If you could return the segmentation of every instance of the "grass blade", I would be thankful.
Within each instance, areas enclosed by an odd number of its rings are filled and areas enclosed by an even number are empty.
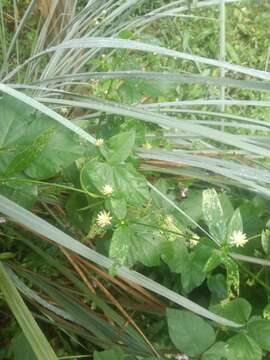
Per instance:
[[[11,279],[3,263],[4,262],[0,262],[0,288],[5,298],[7,303],[18,322],[38,360],[56,360],[58,359],[56,355],[30,312],[21,297]]]

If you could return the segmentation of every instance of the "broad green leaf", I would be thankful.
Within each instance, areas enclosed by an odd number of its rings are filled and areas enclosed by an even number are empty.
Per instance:
[[[262,352],[260,348],[256,342],[250,337],[243,333],[241,333],[234,336],[228,340],[229,359],[232,360],[245,360],[249,359],[256,360],[261,360],[262,358]]]
[[[0,184],[0,193],[5,196],[11,200],[15,201],[20,205],[24,206],[26,208],[31,208],[35,203],[37,199],[38,193],[38,189],[37,185],[29,183],[27,183],[27,179],[25,176],[21,176],[20,181],[16,181],[16,178],[13,178],[14,181],[8,180],[10,181],[5,181],[1,186],[1,182]],[[25,179],[25,183],[22,181]]]
[[[211,311],[227,318],[234,321],[241,323],[246,323],[250,317],[252,308],[248,301],[243,298],[238,298],[234,300],[233,300],[228,303],[227,303],[220,305],[214,305],[210,307]]]
[[[171,271],[177,273],[181,273],[185,271],[186,267],[187,265],[188,267],[188,254],[186,246],[184,242],[184,239],[178,237],[173,241],[167,241],[163,243],[161,251],[162,251],[161,258],[169,267]]]
[[[23,333],[19,333],[21,334],[16,335],[14,339],[12,340],[11,349],[14,355],[15,359],[16,360],[36,360],[37,358],[25,336]]]
[[[33,162],[29,165],[25,171],[27,175],[35,179],[39,178],[44,179],[54,176],[73,163],[77,159],[83,156],[85,150],[83,144],[80,144],[78,137],[70,131],[59,125],[55,129],[54,134],[50,138],[46,147],[38,156],[34,158]],[[44,117],[39,119],[39,122],[30,125],[35,127],[36,132],[40,125],[40,133],[44,127],[52,126],[52,121]]]
[[[94,198],[90,204],[89,204],[85,195],[81,193],[75,192],[73,192],[68,198],[66,203],[65,206],[67,213],[70,222],[77,227],[82,230],[86,233],[89,231],[92,219],[91,213],[91,209],[93,209],[95,205],[95,200]],[[89,207],[92,206],[91,208]]]
[[[216,241],[223,242],[226,236],[226,222],[222,206],[217,193],[214,189],[208,189],[203,191],[202,205],[203,213],[204,218],[207,225],[211,234],[215,239]]]
[[[221,264],[221,258],[220,253],[214,250],[204,267],[203,271],[206,272],[210,272],[215,269],[215,268]]]
[[[111,163],[121,163],[123,162],[127,159],[130,154],[135,143],[135,134],[134,130],[129,132],[122,132],[112,137],[101,146],[100,145],[100,150],[103,155],[108,162]]]
[[[132,164],[126,164],[126,166],[118,166],[114,167],[114,176],[116,187],[119,191],[123,197],[125,197],[127,202],[141,205],[144,201],[149,199],[149,192],[147,184],[145,177],[138,172],[133,166]]]
[[[184,290],[188,293],[198,286],[202,284],[206,277],[206,273],[203,270],[211,253],[212,248],[204,245],[197,245],[188,258],[188,262],[185,269],[181,274],[182,283]]]
[[[270,231],[269,229],[265,229],[267,230],[262,231],[261,235],[261,239],[262,247],[265,253],[268,255],[270,254]]]
[[[155,218],[151,219],[151,217],[145,217],[139,220],[141,224],[131,223],[127,226],[120,227],[114,231],[110,246],[110,258],[114,260],[118,264],[131,266],[138,262],[140,262],[147,266],[157,266],[161,264],[161,259],[170,267],[171,271],[179,273],[185,270],[187,264],[188,254],[184,240],[178,237],[173,241],[168,241],[164,234],[151,226],[151,220],[155,221]]]
[[[234,209],[230,200],[229,196],[224,192],[220,193],[218,195],[223,211],[225,222],[227,225],[234,212]]]
[[[227,228],[227,242],[230,243],[231,237],[232,235],[235,231],[238,232],[240,231],[242,234],[243,230],[243,226],[242,217],[239,208],[235,210],[230,220],[229,221]]]
[[[5,177],[9,177],[26,169],[31,163],[38,155],[47,145],[50,138],[53,134],[54,131],[53,128],[49,128],[36,138],[33,143],[28,146],[21,152],[16,155],[8,166],[8,167],[4,172],[3,176]]]
[[[121,198],[118,199],[118,198],[111,197],[108,201],[108,210],[120,220],[125,218],[127,213],[127,204],[125,199]]]
[[[208,274],[207,285],[212,294],[212,298],[214,301],[214,303],[223,300],[227,297],[227,288],[226,279],[224,275],[222,274],[210,274],[209,276]]]
[[[202,193],[203,192],[194,190],[190,193],[186,199],[182,200],[179,206],[181,209],[183,211],[189,216],[196,222],[200,221],[202,218]],[[192,228],[196,225],[189,222],[187,218],[182,217],[181,220],[183,223]]]
[[[124,360],[124,354],[121,348],[117,347],[112,348],[112,349],[101,352],[94,351],[94,360]]]
[[[115,230],[110,244],[109,255],[112,260],[115,261],[116,265],[118,266],[126,264],[128,259],[129,251],[131,251],[132,233],[130,229],[126,226],[124,226]]]
[[[7,171],[14,175],[14,171],[21,172],[23,169],[27,175],[36,179],[48,178],[55,175],[64,168],[70,165],[73,161],[82,156],[85,148],[79,144],[78,136],[49,118],[43,115],[34,112],[32,108],[9,96],[5,96],[0,99],[0,150],[4,156],[0,156],[0,171],[3,172]],[[52,134],[50,129],[55,129]]]
[[[93,186],[102,194],[105,185],[110,185],[113,189],[113,196],[123,198],[129,203],[134,204],[140,204],[149,198],[149,193],[147,183],[144,177],[134,168],[132,164],[118,165],[111,165],[106,163],[95,161],[89,161],[83,168],[81,176],[82,186],[90,192],[93,192]]]
[[[17,320],[26,338],[30,345],[38,360],[42,360],[46,359],[51,360],[57,360],[57,357],[32,315],[22,299],[19,293],[13,283],[3,263],[0,261],[0,288],[5,299],[13,314]]]
[[[128,227],[132,233],[130,246],[129,247],[129,251],[128,264],[135,264],[136,262],[140,262],[146,266],[156,266],[160,265],[161,261],[162,252],[164,243],[167,241],[158,230],[142,225],[137,224],[133,224]],[[143,224],[147,224],[149,219],[144,218],[139,221]]]
[[[204,352],[208,348],[214,343],[215,339],[215,333],[212,327],[204,320],[198,316],[194,314],[184,311],[171,309],[167,309],[167,318],[169,333],[171,339],[175,346],[181,351],[190,356],[197,356]]]
[[[263,350],[270,351],[270,321],[268,320],[256,320],[249,323],[248,324],[248,335],[254,339],[257,343]]]
[[[227,360],[228,352],[227,343],[219,341],[221,342],[216,342],[212,347],[205,352],[203,354],[201,360],[223,360],[225,357]]]

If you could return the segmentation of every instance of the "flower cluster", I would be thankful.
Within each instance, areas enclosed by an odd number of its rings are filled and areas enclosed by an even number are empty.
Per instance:
[[[105,211],[107,210],[103,210],[99,212],[97,216],[97,223],[99,226],[103,228],[106,227],[106,226],[111,224],[112,217],[110,216],[110,212]]]
[[[182,236],[183,234],[181,230],[174,224],[174,220],[173,220],[172,216],[166,216],[164,220],[164,225],[165,230],[168,230],[168,240],[170,241],[174,241],[176,240],[178,236]]]
[[[100,138],[96,140],[96,146],[100,146],[103,145],[104,141],[102,138]]]
[[[199,241],[200,237],[196,234],[194,232],[189,240],[189,247],[191,248],[197,245]]]
[[[103,195],[107,196],[111,196],[113,192],[113,187],[111,185],[107,184],[103,186],[102,191]]]
[[[233,246],[239,247],[243,247],[248,241],[247,237],[246,239],[246,234],[240,231],[234,231],[231,236],[230,239],[230,244]]]

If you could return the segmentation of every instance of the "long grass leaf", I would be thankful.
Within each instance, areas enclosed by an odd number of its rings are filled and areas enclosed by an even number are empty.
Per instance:
[[[21,328],[38,360],[56,360],[58,359],[55,353],[37,324],[31,313],[25,304],[12,281],[3,263],[4,262],[0,262],[0,288],[4,296],[7,303],[18,322]]]

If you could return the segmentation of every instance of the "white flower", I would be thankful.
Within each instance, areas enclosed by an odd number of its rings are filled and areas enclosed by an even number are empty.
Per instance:
[[[153,147],[152,146],[149,142],[145,142],[147,143],[143,144],[143,148],[147,150],[149,150]]]
[[[177,354],[176,356],[175,354],[175,359],[178,360],[190,360],[190,359],[187,355],[183,354]]]
[[[110,212],[106,212],[106,210],[103,210],[99,212],[97,216],[97,224],[101,227],[103,228],[104,227],[111,224],[112,217],[110,216]]]
[[[178,236],[182,236],[183,235],[181,230],[174,224],[174,220],[172,216],[167,215],[164,219],[164,226],[165,230],[168,230],[169,234],[168,235],[168,240],[170,241],[174,241],[176,240]]]
[[[101,146],[104,142],[105,141],[101,138],[100,138],[96,140],[96,146]]]
[[[168,216],[165,217],[165,221],[164,221],[166,226],[169,227],[173,226],[174,225],[173,220],[173,218],[172,217],[168,215]]]
[[[240,231],[234,231],[231,236],[230,239],[230,243],[234,246],[239,247],[243,247],[248,241],[247,237],[246,239],[246,234]]]
[[[102,193],[107,196],[111,196],[113,192],[113,187],[111,185],[107,184],[105,185],[104,185],[102,189]]]
[[[187,242],[187,246],[189,246],[191,248],[195,247],[199,242],[200,237],[196,234],[194,232],[191,236],[191,238],[189,238]]]

